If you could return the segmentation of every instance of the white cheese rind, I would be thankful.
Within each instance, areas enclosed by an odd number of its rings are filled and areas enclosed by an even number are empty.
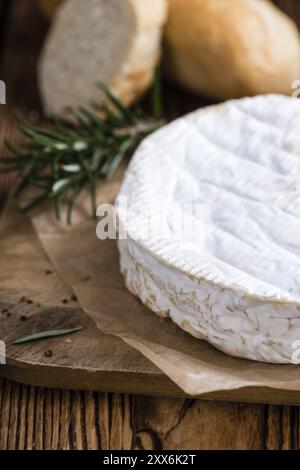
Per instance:
[[[293,343],[300,338],[300,101],[274,94],[250,99],[239,100],[204,109],[178,120],[144,141],[133,158],[119,196],[127,196],[129,213],[125,219],[122,209],[118,210],[119,220],[128,232],[128,240],[120,240],[121,266],[128,288],[156,313],[170,318],[187,332],[210,343],[230,355],[272,363],[292,363]],[[179,202],[204,204],[204,238],[196,235],[189,240],[180,239],[174,232],[170,238],[162,238],[159,233],[145,239],[143,229],[147,223],[147,215],[157,206],[167,214],[175,203],[180,211]]]

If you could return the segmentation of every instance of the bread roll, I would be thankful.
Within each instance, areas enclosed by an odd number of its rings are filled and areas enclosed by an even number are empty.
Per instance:
[[[96,87],[97,82],[104,82],[127,106],[143,93],[152,82],[154,70],[160,55],[162,28],[165,22],[167,10],[167,2],[163,0],[66,0],[57,12],[43,50],[39,67],[39,84],[46,114],[64,114],[66,108],[72,106],[87,105],[93,100],[101,103],[103,95]]]
[[[168,76],[178,83],[191,90],[216,99],[228,99],[267,93],[278,93],[292,95],[292,81],[300,78],[300,45],[298,29],[293,21],[267,0],[169,0],[169,18],[165,33],[166,50],[165,59]]]

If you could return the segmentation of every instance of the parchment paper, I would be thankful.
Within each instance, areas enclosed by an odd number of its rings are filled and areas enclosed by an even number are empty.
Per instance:
[[[248,386],[261,386],[280,389],[300,390],[300,367],[295,365],[270,365],[230,357],[215,349],[205,342],[194,338],[181,330],[169,320],[161,319],[147,309],[132,295],[126,289],[119,268],[118,252],[115,241],[99,241],[96,236],[96,222],[90,220],[88,213],[88,202],[84,199],[81,205],[77,207],[72,227],[57,223],[51,210],[44,210],[31,215],[33,225],[45,251],[60,277],[73,289],[83,310],[93,318],[97,326],[103,333],[115,335],[140,352],[156,365],[172,380],[188,394],[198,395],[214,391],[237,389]],[[102,202],[112,202],[120,186],[117,182],[109,186],[101,187]]]

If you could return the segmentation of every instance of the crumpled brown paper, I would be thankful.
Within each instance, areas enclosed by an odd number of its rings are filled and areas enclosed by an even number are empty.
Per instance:
[[[195,339],[181,330],[169,320],[159,318],[147,309],[133,296],[126,289],[119,268],[118,252],[115,241],[99,241],[96,236],[96,222],[89,219],[88,212],[88,204],[85,199],[81,206],[77,207],[72,227],[57,223],[52,211],[39,211],[31,216],[32,223],[48,257],[63,280],[71,286],[83,310],[92,317],[101,331],[107,334],[115,335],[140,352],[156,365],[172,380],[188,394],[199,395],[215,391],[239,389],[248,386],[261,386],[277,389],[300,390],[300,382],[299,365],[270,365],[230,357],[212,347],[206,342]],[[119,187],[119,182],[101,188],[102,202],[112,202]]]

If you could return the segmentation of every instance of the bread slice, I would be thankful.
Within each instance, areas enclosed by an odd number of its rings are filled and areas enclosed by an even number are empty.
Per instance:
[[[218,99],[227,99],[266,93],[292,94],[292,82],[300,78],[300,46],[299,33],[295,23],[277,7],[267,0],[169,0],[169,19],[167,23],[165,36],[166,48],[165,56],[167,73],[171,79],[193,91]]]
[[[88,105],[93,99],[100,103],[104,98],[96,87],[97,82],[104,82],[127,106],[143,93],[149,86],[153,78],[153,73],[160,55],[162,28],[166,19],[167,5],[166,0],[66,0],[57,12],[40,60],[39,71],[39,80],[41,93],[46,114],[64,114],[66,109],[71,106]]]

